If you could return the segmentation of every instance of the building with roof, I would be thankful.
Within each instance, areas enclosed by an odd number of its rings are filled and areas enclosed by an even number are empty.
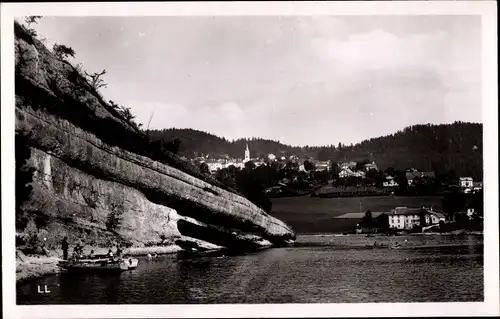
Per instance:
[[[459,177],[459,186],[462,188],[472,188],[473,186],[473,181],[472,177]]]
[[[432,208],[427,208],[423,207],[419,208],[397,207],[391,210],[388,214],[389,220],[389,227],[396,229],[402,229],[409,230],[421,225],[422,217],[426,226],[432,225],[439,224],[440,221],[446,221],[446,217],[442,212],[436,211]]]
[[[483,188],[483,183],[481,182],[473,182],[473,192],[477,192],[482,190]]]
[[[374,170],[378,170],[378,168],[375,162],[373,161],[372,163],[368,163],[364,165],[364,169],[367,171]]]
[[[385,177],[385,180],[382,185],[384,186],[382,187],[395,187],[399,186],[399,185],[392,176],[389,175]]]
[[[435,172],[422,172],[414,171],[408,172],[407,170],[406,174],[406,178],[409,186],[414,184],[414,180],[417,178],[422,178],[426,177],[431,178],[435,178]]]
[[[366,174],[365,172],[353,170],[349,168],[342,168],[338,175],[340,177],[338,178],[356,177],[365,178]]]

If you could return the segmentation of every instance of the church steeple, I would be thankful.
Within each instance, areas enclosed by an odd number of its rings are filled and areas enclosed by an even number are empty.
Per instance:
[[[249,161],[250,159],[250,153],[248,145],[248,143],[246,144],[245,157],[245,161]]]

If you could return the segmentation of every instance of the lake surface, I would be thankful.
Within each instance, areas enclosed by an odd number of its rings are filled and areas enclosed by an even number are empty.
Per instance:
[[[276,248],[229,257],[206,257],[190,259],[180,259],[174,255],[162,256],[152,261],[141,258],[137,269],[113,275],[93,274],[78,275],[65,273],[32,280],[17,285],[17,304],[183,304],[206,303],[325,303],[388,302],[437,302],[454,301],[459,302],[484,300],[483,267],[483,236],[455,235],[377,237],[318,235],[303,235],[298,237],[296,247]],[[365,247],[375,241],[390,245],[396,242],[402,243],[403,247],[399,249],[372,249]],[[38,285],[43,291],[45,284],[51,293],[38,294]]]

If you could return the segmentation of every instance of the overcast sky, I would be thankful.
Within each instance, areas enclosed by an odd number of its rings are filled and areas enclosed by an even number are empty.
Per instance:
[[[76,52],[76,62],[81,62],[90,73],[107,69],[105,79],[109,86],[102,90],[105,98],[130,107],[140,123],[146,124],[154,111],[150,128],[194,128],[231,139],[243,137],[264,137],[295,145],[319,145],[356,143],[364,139],[392,133],[409,125],[428,123],[446,123],[457,121],[481,122],[481,41],[480,18],[472,16],[403,16],[275,17],[44,17],[34,28],[51,43],[55,42],[73,47]]]

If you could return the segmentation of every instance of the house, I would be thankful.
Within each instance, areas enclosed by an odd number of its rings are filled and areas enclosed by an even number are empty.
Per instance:
[[[472,218],[473,214],[474,216],[475,210],[475,209],[471,207],[467,208],[466,209],[466,213],[469,218]]]
[[[341,163],[338,165],[341,169],[355,169],[356,166],[356,162],[352,161],[351,162],[347,162]]]
[[[425,220],[425,225],[434,225],[439,224],[440,221],[446,221],[445,215],[442,212],[436,211],[432,208],[424,208],[426,207],[419,208],[397,207],[388,213],[389,219],[389,227],[397,229],[404,229],[409,230],[417,226],[421,226],[421,217],[423,216]]]
[[[206,162],[207,165],[210,172],[213,172],[221,169],[225,166],[223,164],[216,162]]]
[[[388,213],[389,219],[389,227],[397,229],[406,229],[408,230],[420,225],[420,216],[422,209],[420,208],[397,207]]]
[[[317,170],[327,170],[327,172],[330,168],[330,161],[316,161],[315,164]]]
[[[266,163],[261,160],[257,161],[254,162],[254,163],[256,167],[258,167],[264,165],[266,165],[264,164]]]
[[[477,192],[482,190],[483,188],[483,183],[481,182],[473,182],[473,192]]]
[[[361,171],[354,171],[349,168],[344,168],[338,173],[339,178],[356,177],[365,178],[366,174],[365,172]]]
[[[399,184],[393,179],[395,178],[389,175],[385,178],[386,180],[382,183],[383,187],[397,187]]]
[[[459,177],[459,186],[462,188],[472,188],[473,186],[473,181],[472,177]]]
[[[283,193],[281,186],[276,186],[269,188],[265,190],[265,194],[268,196],[277,196]]]
[[[378,168],[374,161],[371,163],[366,164],[365,163],[364,168],[367,172],[371,170],[378,170]]]
[[[443,212],[438,211],[432,209],[434,208],[426,209],[428,208],[423,208],[426,212],[425,217],[425,221],[426,225],[435,225],[442,221],[444,222],[446,221],[446,217]]]
[[[415,177],[416,178],[422,178],[426,177],[431,178],[435,178],[435,172],[426,172],[410,171],[412,172],[407,171],[406,173],[406,177],[409,186],[414,184]]]

